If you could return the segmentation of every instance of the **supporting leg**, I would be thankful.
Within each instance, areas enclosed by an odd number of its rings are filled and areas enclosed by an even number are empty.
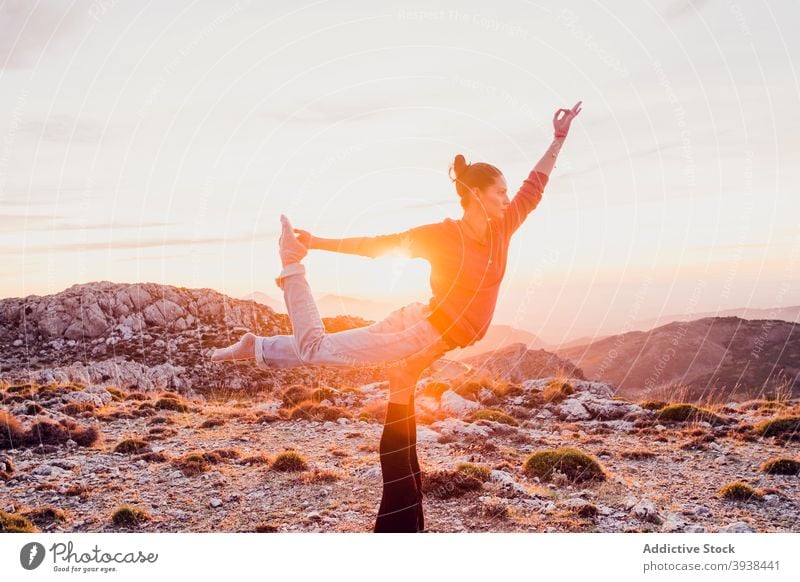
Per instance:
[[[409,403],[408,428],[409,434],[409,457],[410,465],[414,478],[417,491],[417,532],[424,532],[423,492],[422,487],[422,474],[417,455],[417,451],[415,404],[414,394],[412,393]]]
[[[417,531],[417,511],[418,495],[414,478],[409,461],[408,446],[408,416],[409,408],[408,404],[400,404],[389,401],[383,433],[380,442],[380,459],[383,481],[383,492],[379,510],[373,531],[377,533],[413,533]]]
[[[384,485],[383,494],[374,531],[417,532],[424,530],[421,472],[416,453],[416,427],[414,407],[414,394],[420,374],[441,355],[440,351],[432,350],[405,361],[406,365],[388,370],[390,394],[384,431],[380,445],[382,470]]]

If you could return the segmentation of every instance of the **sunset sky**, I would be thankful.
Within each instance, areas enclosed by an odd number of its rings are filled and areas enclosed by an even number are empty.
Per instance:
[[[626,4],[625,13],[611,12],[599,2],[268,2],[222,2],[4,1],[0,10],[0,298],[50,294],[88,281],[145,282],[212,288],[238,298],[256,290],[280,298],[274,279],[280,269],[277,242],[280,212],[299,227],[326,238],[383,234],[462,215],[447,169],[456,153],[501,167],[512,194],[551,142],[553,111],[584,101],[539,206],[515,235],[494,321],[526,329],[549,341],[617,330],[634,321],[665,314],[800,304],[800,74],[797,2],[660,0]],[[395,256],[373,259],[312,250],[305,264],[315,294],[333,293],[401,304],[430,298],[427,262]]]

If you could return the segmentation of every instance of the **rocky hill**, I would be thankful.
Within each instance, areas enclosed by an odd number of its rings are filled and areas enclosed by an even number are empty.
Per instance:
[[[613,383],[621,395],[638,398],[656,397],[679,386],[685,399],[695,401],[713,394],[724,400],[740,400],[781,391],[796,397],[800,392],[800,326],[780,320],[748,320],[737,317],[710,317],[688,322],[675,322],[646,331],[638,331],[607,337],[589,344],[556,350],[558,355],[573,362],[582,369],[588,378]]]
[[[53,381],[114,382],[118,387],[140,390],[172,389],[182,392],[233,389],[255,391],[298,381],[366,382],[378,379],[376,370],[362,369],[349,372],[329,367],[263,371],[250,364],[212,363],[208,358],[213,349],[234,343],[246,330],[261,335],[289,334],[291,329],[288,317],[254,301],[234,299],[211,289],[191,289],[151,283],[129,284],[101,281],[72,286],[54,295],[0,299],[0,348],[3,354],[0,378],[8,381],[31,380],[45,383]],[[343,316],[323,319],[327,330],[334,332],[370,324],[367,320]]]
[[[499,377],[512,382],[520,382],[530,379],[558,375],[566,375],[585,380],[584,373],[571,362],[542,349],[533,350],[523,343],[515,343],[500,349],[459,360],[471,367],[477,372],[483,372],[492,377]]]

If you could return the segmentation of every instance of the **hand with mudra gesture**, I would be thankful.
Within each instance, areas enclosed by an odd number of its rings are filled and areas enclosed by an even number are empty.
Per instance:
[[[554,133],[556,138],[566,137],[569,131],[571,122],[580,112],[582,101],[578,101],[572,109],[559,109],[555,114],[553,119]]]

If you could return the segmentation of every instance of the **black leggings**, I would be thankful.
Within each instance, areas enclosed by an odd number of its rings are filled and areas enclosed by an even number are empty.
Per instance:
[[[414,410],[414,396],[412,395],[408,405],[389,402],[379,450],[383,481],[383,492],[378,514],[373,531],[377,533],[420,532],[424,530],[423,502],[421,472],[416,451],[416,420]]]

